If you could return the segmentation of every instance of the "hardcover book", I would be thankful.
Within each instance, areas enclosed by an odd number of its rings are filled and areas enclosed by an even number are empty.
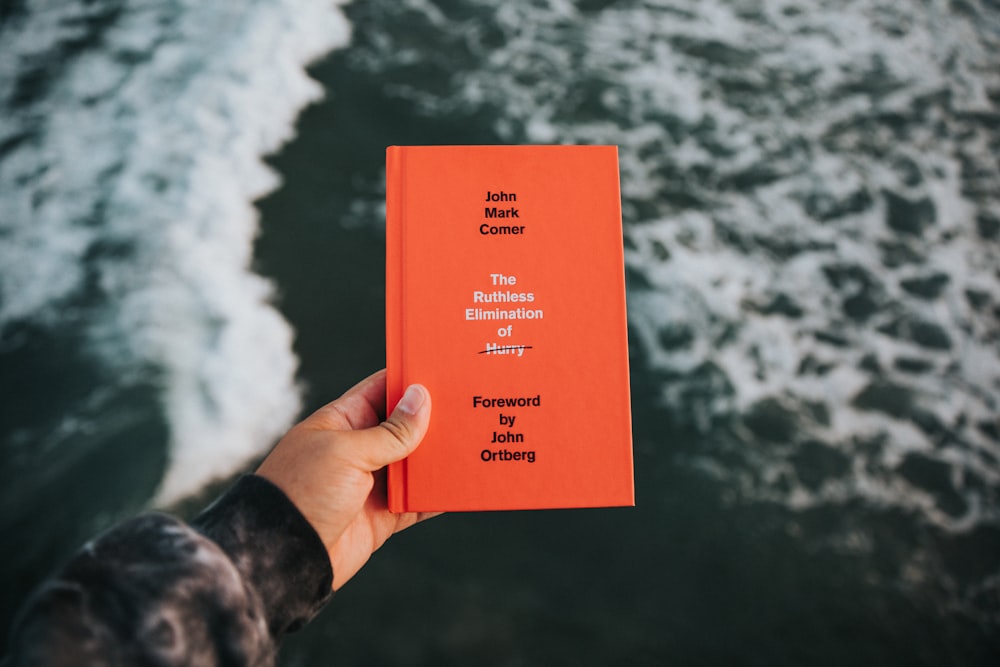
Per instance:
[[[391,412],[407,385],[418,382],[428,387],[433,403],[430,427],[420,447],[409,458],[388,467],[388,505],[393,512],[532,509],[634,505],[626,311],[617,147],[611,146],[395,146],[387,149],[386,244],[387,404]]]

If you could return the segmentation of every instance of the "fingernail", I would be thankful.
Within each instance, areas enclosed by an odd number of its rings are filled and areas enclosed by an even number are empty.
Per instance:
[[[420,385],[410,385],[406,390],[395,408],[411,415],[415,415],[419,410],[425,401],[426,397],[426,390]]]

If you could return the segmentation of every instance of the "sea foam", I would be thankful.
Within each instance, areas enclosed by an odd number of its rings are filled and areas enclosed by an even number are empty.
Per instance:
[[[350,26],[335,2],[284,0],[235,4],[198,2],[73,4],[12,15],[0,31],[5,50],[0,90],[7,111],[0,121],[0,228],[5,242],[0,246],[0,325],[27,319],[54,327],[83,322],[90,351],[122,376],[144,374],[158,377],[170,431],[169,464],[154,502],[164,505],[199,489],[204,483],[237,470],[272,445],[301,408],[291,328],[273,306],[274,285],[252,272],[252,248],[259,220],[253,201],[277,186],[280,179],[261,160],[293,136],[296,114],[324,92],[305,72],[305,65],[330,49],[348,43]]]
[[[456,12],[413,0],[398,4],[396,21],[442,35],[432,46],[419,51],[384,17],[352,49],[353,62],[415,116],[490,119],[497,142],[596,143],[619,145],[634,401],[646,411],[637,426],[636,454],[643,466],[681,467],[716,479],[727,503],[780,507],[806,526],[810,516],[837,516],[839,525],[823,525],[808,539],[853,553],[876,554],[895,538],[882,533],[885,517],[904,516],[907,530],[948,540],[993,534],[1000,517],[1000,353],[1000,273],[1000,173],[996,164],[1000,17],[988,4],[933,0],[906,6],[887,0],[831,4],[806,0],[648,0],[626,3],[543,1],[497,5],[487,0],[466,0]],[[908,547],[900,571],[933,582],[947,577],[947,568],[935,568],[933,547]],[[954,590],[996,590],[996,567],[970,587],[956,583]]]

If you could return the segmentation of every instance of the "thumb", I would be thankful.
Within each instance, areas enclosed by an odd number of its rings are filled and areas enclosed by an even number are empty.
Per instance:
[[[356,433],[365,437],[361,449],[363,462],[370,471],[375,471],[389,464],[403,459],[415,450],[426,433],[429,423],[431,407],[429,391],[423,385],[415,384],[408,387],[393,411],[385,421],[376,426]]]

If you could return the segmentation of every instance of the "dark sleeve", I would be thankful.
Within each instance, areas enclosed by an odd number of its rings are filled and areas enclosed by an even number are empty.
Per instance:
[[[301,626],[315,615],[331,597],[332,572],[324,546],[311,526],[281,491],[262,477],[246,476],[188,526],[174,517],[157,513],[146,514],[119,525],[85,546],[66,566],[36,592],[23,611],[12,633],[6,666],[51,665],[131,666],[218,665],[273,666],[276,646],[282,635]]]

